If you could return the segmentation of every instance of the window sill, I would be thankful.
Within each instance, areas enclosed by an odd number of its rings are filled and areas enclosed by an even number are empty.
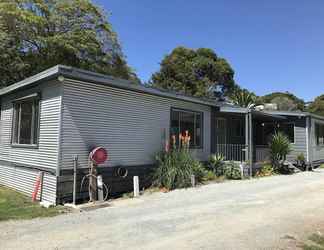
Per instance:
[[[16,148],[23,148],[34,149],[38,149],[38,145],[36,144],[11,144],[11,147]]]

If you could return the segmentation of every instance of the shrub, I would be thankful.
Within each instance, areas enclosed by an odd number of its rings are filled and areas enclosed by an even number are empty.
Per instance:
[[[191,176],[195,175],[197,182],[201,182],[206,172],[201,163],[193,158],[190,153],[189,149],[190,137],[187,131],[185,136],[179,135],[180,140],[180,144],[177,148],[176,143],[175,136],[172,137],[172,147],[169,149],[167,146],[165,151],[161,152],[156,156],[157,164],[157,168],[153,176],[153,180],[154,184],[160,187],[164,187],[170,190],[178,188],[183,188],[191,186]]]
[[[301,154],[298,154],[296,160],[296,164],[298,168],[304,171],[305,169],[306,171],[306,161],[305,157],[303,153],[299,153]]]
[[[207,170],[203,178],[204,181],[210,181],[215,180],[217,179],[217,175],[212,171],[208,170],[208,172]]]
[[[272,137],[269,145],[270,149],[271,162],[274,169],[280,171],[280,170],[282,166],[282,161],[286,159],[287,153],[288,155],[291,151],[291,146],[289,140],[289,139],[286,135],[281,132],[276,132]]]
[[[241,169],[239,165],[239,164],[236,163],[232,161],[230,162],[225,164],[224,173],[224,174],[227,179],[241,179],[242,177],[241,173]]]
[[[211,154],[208,161],[208,168],[209,170],[214,172],[217,176],[221,176],[224,175],[224,157],[220,154]]]
[[[274,174],[274,169],[272,165],[270,164],[264,164],[256,173],[256,177],[261,177],[270,176]]]

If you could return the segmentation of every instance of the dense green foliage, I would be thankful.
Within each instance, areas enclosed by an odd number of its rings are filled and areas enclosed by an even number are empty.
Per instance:
[[[237,180],[242,178],[241,172],[241,168],[240,168],[239,164],[232,161],[228,163],[226,163],[224,170],[224,176],[228,179]]]
[[[275,173],[274,169],[272,165],[268,163],[267,163],[263,165],[262,166],[259,170],[258,169],[255,175],[257,177],[261,177],[270,176],[274,174]]]
[[[314,102],[311,103],[308,108],[308,111],[316,114],[324,116],[324,94],[322,95],[321,95],[315,98]]]
[[[224,166],[225,168],[224,157],[222,155],[218,154],[211,154],[208,160],[208,166],[207,164],[208,169],[218,176],[220,176],[224,175]]]
[[[46,208],[41,207],[38,203],[33,203],[30,198],[27,197],[22,194],[10,189],[0,186],[0,221],[9,220],[26,219],[30,219],[38,217],[43,217],[54,216],[60,213],[61,209],[60,207]]]
[[[0,0],[0,86],[5,86],[25,78],[57,64],[63,64],[97,72],[108,74],[126,79],[137,80],[137,77],[127,65],[116,35],[102,10],[91,3],[91,0],[72,0],[68,1],[54,0],[16,0],[12,1],[4,0]]]
[[[253,92],[248,91],[247,89],[243,89],[237,88],[237,89],[233,91],[233,92],[230,96],[230,98],[235,105],[246,108],[251,108],[255,105],[257,97],[256,96]]]
[[[258,98],[258,104],[269,103],[276,103],[278,107],[278,110],[292,111],[295,110],[304,110],[305,104],[305,102],[291,93],[287,92],[274,92]]]
[[[286,160],[286,156],[291,152],[291,145],[289,139],[284,133],[280,132],[277,132],[273,135],[272,135],[269,147],[270,149],[271,162],[273,167],[276,169],[274,170],[280,170],[281,164],[282,166],[281,161]]]
[[[201,48],[196,50],[183,47],[177,47],[168,55],[162,60],[160,70],[154,74],[152,76],[150,84],[155,87],[180,92],[189,95],[201,97],[205,97],[210,95],[210,87],[219,86],[223,92],[229,92],[234,86],[234,71],[226,60],[217,56],[213,50],[205,48]]]
[[[189,149],[190,137],[186,136],[182,141],[180,146],[176,148],[175,140],[172,145],[171,149],[166,150],[159,153],[156,157],[157,167],[153,176],[154,185],[166,188],[170,190],[178,188],[185,188],[191,186],[191,176],[194,175],[198,183],[202,181],[204,176],[206,175],[206,171],[198,160],[194,159],[190,153]]]
[[[307,250],[323,250],[324,248],[324,236],[319,232],[313,234],[308,238],[307,242],[303,243],[302,245],[302,249]]]

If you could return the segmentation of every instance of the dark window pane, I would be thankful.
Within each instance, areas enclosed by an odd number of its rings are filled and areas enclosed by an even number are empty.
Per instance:
[[[324,125],[320,124],[315,124],[315,130],[316,144],[319,145],[324,145]]]
[[[180,134],[184,136],[187,130],[190,137],[191,137],[190,146],[193,147],[201,146],[202,144],[202,117],[201,113],[195,112],[176,110],[171,110],[170,132],[170,136],[176,136],[176,144],[179,145],[179,134]]]
[[[18,143],[18,139],[19,125],[20,109],[20,105],[16,104],[14,106],[14,113],[13,117],[14,121],[13,130],[13,141],[14,143]]]
[[[195,140],[195,146],[201,146],[202,144],[202,118],[200,114],[196,114],[196,129],[195,133],[196,131]]]
[[[28,100],[17,103],[14,104],[13,125],[13,129],[12,142],[18,144],[37,144],[38,130],[39,108],[39,104],[38,100],[34,99],[28,99]]]
[[[21,104],[21,110],[20,133],[20,138],[19,143],[22,144],[31,144],[32,128],[33,117],[33,113],[32,102],[26,102]]]

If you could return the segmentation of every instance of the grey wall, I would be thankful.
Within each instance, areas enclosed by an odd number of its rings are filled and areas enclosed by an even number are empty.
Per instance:
[[[312,117],[311,120],[311,134],[310,151],[312,161],[324,160],[324,146],[318,146],[316,145],[315,130],[315,125],[316,123],[320,124],[324,124],[324,121]]]
[[[0,184],[4,184],[15,188],[21,191],[26,191],[30,192],[30,187],[35,183],[35,171],[31,168],[41,168],[53,173],[54,180],[58,161],[60,120],[61,108],[61,85],[55,82],[41,84],[28,90],[20,91],[5,96],[1,98],[0,147]],[[11,146],[11,136],[13,107],[12,100],[28,95],[36,92],[40,93],[41,97],[40,104],[40,113],[39,148],[19,148]],[[50,200],[55,200],[55,194],[56,182],[49,178],[51,182],[47,184],[46,179],[44,184],[52,187],[51,193],[45,195],[51,196]],[[20,170],[19,166],[29,167],[29,169]]]
[[[59,138],[59,127],[61,103],[60,88],[59,83],[46,83],[34,88],[6,96],[2,98],[1,107],[1,123],[0,146],[0,160],[12,162],[19,164],[24,164],[56,170],[58,158]],[[29,148],[19,148],[11,146],[11,135],[12,123],[13,107],[12,100],[28,95],[35,92],[39,92],[41,94],[40,107],[40,119],[39,142],[39,146],[37,149]]]
[[[288,116],[288,121],[294,122],[295,126],[294,130],[295,138],[295,143],[291,144],[292,148],[292,151],[287,157],[288,160],[296,160],[298,154],[303,153],[306,159],[307,157],[307,137],[306,122],[306,118],[304,117]]]
[[[202,160],[206,160],[210,152],[210,107],[172,99],[161,97],[125,90],[113,88],[108,86],[82,82],[73,80],[64,81],[62,139],[60,162],[61,169],[72,168],[72,158],[76,153],[79,157],[79,161],[80,167],[87,167],[87,159],[89,151],[95,146],[102,146],[108,149],[109,157],[109,161],[103,166],[125,166],[149,164],[153,164],[155,154],[162,149],[163,142],[164,138],[169,138],[170,111],[171,107],[195,110],[204,112],[204,126],[203,149],[198,149],[193,151],[194,155]]]

